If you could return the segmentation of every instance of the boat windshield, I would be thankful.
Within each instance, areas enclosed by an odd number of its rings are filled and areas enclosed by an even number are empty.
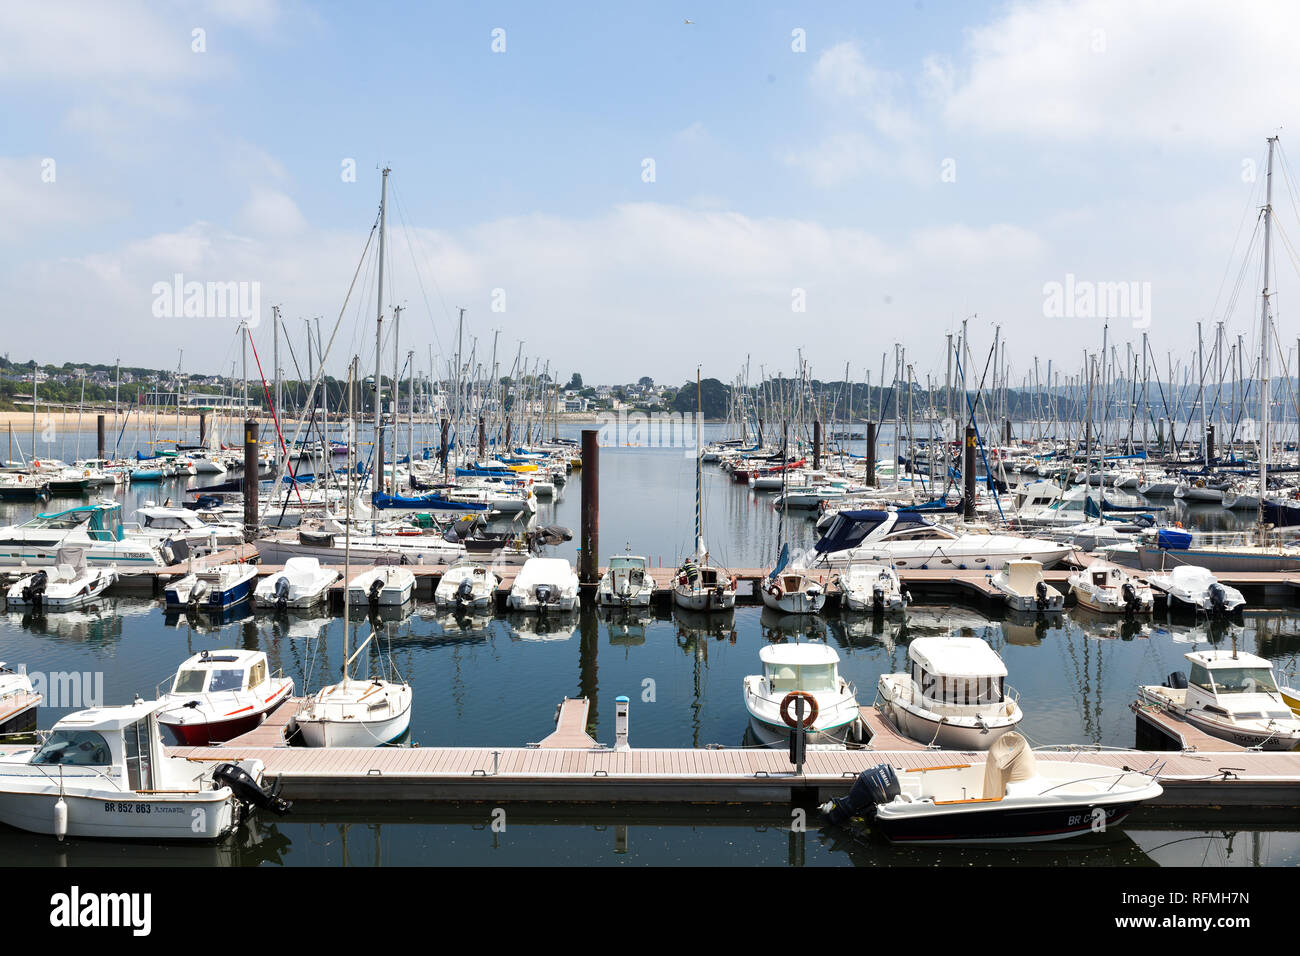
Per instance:
[[[97,732],[89,731],[55,730],[50,735],[45,743],[32,759],[32,764],[53,764],[83,766],[106,766],[112,763],[111,752],[103,736]]]
[[[22,524],[22,528],[64,530],[76,528],[85,523],[89,513],[73,511],[54,515],[39,515]]]
[[[192,669],[179,671],[173,686],[173,693],[198,693],[203,691],[207,674],[205,670]]]
[[[223,669],[221,670],[213,670],[209,688],[209,692],[232,691],[243,690],[244,671],[239,669]]]
[[[1235,668],[1233,669],[1214,669],[1211,674],[1216,691],[1221,694],[1242,694],[1277,693],[1278,689],[1270,668]]]
[[[781,664],[769,668],[768,678],[773,692],[785,692],[795,690],[812,691],[832,691],[836,689],[836,666],[832,663],[813,665],[793,665]]]

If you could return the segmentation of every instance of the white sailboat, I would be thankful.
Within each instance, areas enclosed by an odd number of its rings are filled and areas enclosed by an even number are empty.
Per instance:
[[[700,431],[702,427],[702,407],[699,372],[697,367],[696,474],[695,520],[695,552],[682,562],[674,579],[673,590],[675,605],[689,611],[728,611],[734,609],[736,593],[736,578],[726,576],[724,572],[709,563],[709,557],[703,535],[702,468],[700,442]]]

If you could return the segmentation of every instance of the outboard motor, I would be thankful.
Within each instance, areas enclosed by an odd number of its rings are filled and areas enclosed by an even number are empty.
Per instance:
[[[379,602],[380,592],[382,591],[384,583],[381,579],[376,578],[369,587],[367,593],[367,598],[370,605],[375,607]]]
[[[1226,594],[1223,586],[1216,581],[1208,587],[1208,592],[1211,612],[1216,615],[1222,615],[1226,613]]]
[[[289,598],[290,585],[286,577],[282,576],[275,581],[274,592],[275,606],[277,611],[282,611],[286,608]]]
[[[884,604],[884,588],[878,584],[873,588],[872,603],[873,611],[879,611],[883,610]]]
[[[890,802],[902,791],[892,765],[881,764],[860,772],[847,796],[832,799],[821,807],[829,822],[836,825],[842,825],[855,815],[865,815],[881,804]]]
[[[1186,673],[1181,671],[1177,671],[1170,673],[1163,686],[1173,689],[1186,689],[1188,686],[1188,679]]]
[[[1036,605],[1039,610],[1044,610],[1049,604],[1048,587],[1045,581],[1039,580],[1036,586]]]
[[[546,584],[541,584],[536,586],[535,591],[535,596],[540,608],[544,608],[554,600],[554,590],[552,585]]]
[[[202,581],[197,581],[191,590],[189,597],[188,603],[190,607],[196,607],[201,604],[208,591],[208,586],[206,582]]]
[[[22,588],[22,595],[24,602],[31,604],[35,610],[40,610],[43,604],[44,595],[48,581],[48,574],[44,569],[35,573],[29,583]]]
[[[1125,605],[1126,614],[1131,616],[1137,611],[1138,601],[1137,591],[1132,582],[1126,580],[1121,589],[1121,595]]]
[[[463,578],[458,586],[456,593],[456,599],[458,603],[467,603],[471,601],[473,596],[473,584],[470,578]]]
[[[274,814],[282,816],[290,812],[292,803],[279,797],[279,786],[273,790],[260,786],[251,774],[238,765],[230,763],[221,763],[213,771],[213,782],[218,787],[225,786],[230,788],[235,798],[247,806],[258,809],[269,810]]]

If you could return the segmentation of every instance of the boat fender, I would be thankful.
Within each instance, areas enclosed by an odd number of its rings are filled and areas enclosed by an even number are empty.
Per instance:
[[[292,804],[278,795],[279,788],[272,789],[261,786],[247,771],[235,764],[223,763],[216,767],[213,773],[213,784],[218,787],[229,787],[236,799],[242,803],[255,808],[269,810],[277,815],[283,816],[290,811]]]
[[[1173,689],[1186,689],[1188,686],[1188,681],[1186,673],[1181,671],[1176,671],[1170,673],[1163,686]]]
[[[800,691],[790,691],[783,699],[780,706],[780,714],[784,723],[793,729],[800,726],[791,711],[792,707],[797,699],[803,698],[808,703],[808,711],[805,715],[802,725],[803,730],[811,727],[815,722],[819,713],[819,707],[814,696],[806,692]]]
[[[62,795],[61,794],[54,807],[54,831],[58,840],[61,841],[66,837],[68,828],[68,807]]]

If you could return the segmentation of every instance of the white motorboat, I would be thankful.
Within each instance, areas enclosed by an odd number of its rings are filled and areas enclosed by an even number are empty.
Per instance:
[[[1036,759],[1021,734],[1009,731],[993,743],[983,763],[965,763],[906,771],[900,776],[886,763],[862,772],[847,795],[828,802],[820,808],[830,822],[841,826],[855,816],[871,816],[872,827],[892,842],[925,844],[1039,842],[1105,831],[1119,825],[1136,806],[1163,793],[1155,777],[1136,771],[1077,761]]]
[[[9,607],[26,607],[38,611],[64,611],[83,608],[96,603],[106,590],[118,580],[118,574],[114,569],[86,566],[84,548],[61,548],[58,553],[58,564],[48,569],[44,568],[19,579],[8,589],[6,600]]]
[[[816,544],[812,566],[844,567],[857,562],[886,563],[898,568],[977,569],[1000,570],[1008,560],[1037,560],[1045,567],[1053,566],[1076,550],[1073,545],[1010,534],[962,531],[938,524],[919,512],[869,510],[838,512],[824,535]]]
[[[597,603],[603,607],[649,607],[656,585],[648,570],[648,563],[645,557],[624,554],[610,557],[609,566],[600,580],[597,590]]]
[[[37,711],[43,697],[36,692],[24,665],[18,665],[17,669],[11,669],[4,662],[0,662],[0,744],[7,735],[30,733],[36,729]]]
[[[258,607],[282,610],[288,608],[310,608],[324,601],[329,587],[342,576],[337,569],[322,567],[315,558],[291,558],[281,570],[260,580],[254,591],[255,601]]]
[[[1001,571],[991,577],[991,585],[1002,594],[1011,610],[1020,611],[1056,612],[1064,610],[1064,596],[1062,592],[1044,579],[1042,563],[1034,560],[1013,560],[1005,563]]]
[[[509,608],[514,610],[536,612],[572,610],[578,602],[579,582],[578,577],[569,561],[562,558],[530,558],[517,574],[507,600]]]
[[[905,609],[909,602],[909,596],[902,586],[896,570],[887,564],[862,562],[851,564],[841,572],[834,573],[829,583],[840,591],[842,607],[851,611],[892,611]]]
[[[1149,613],[1154,607],[1154,597],[1150,586],[1118,565],[1105,561],[1097,560],[1089,566],[1070,575],[1068,582],[1079,606],[1103,613],[1134,615]]]
[[[172,611],[189,610],[224,611],[249,599],[256,585],[258,572],[255,565],[242,563],[232,563],[213,566],[195,571],[168,584],[164,589],[166,608]]]
[[[1184,655],[1190,666],[1190,673],[1174,672],[1163,685],[1146,685],[1139,688],[1139,701],[1166,710],[1213,736],[1247,748],[1290,751],[1300,746],[1300,720],[1282,696],[1274,676],[1272,665],[1267,659],[1229,649],[1192,651]]]
[[[976,637],[926,637],[914,639],[908,646],[910,673],[882,674],[877,685],[883,713],[905,736],[939,749],[986,751],[996,738],[1018,726],[1023,716],[1014,691],[1005,684],[1006,666],[988,644]]]
[[[244,541],[242,526],[233,522],[206,522],[195,510],[156,505],[151,503],[135,510],[138,527],[131,529],[144,537],[153,539],[159,542],[184,540],[193,554],[213,552],[226,548],[242,545]]]
[[[847,739],[860,740],[861,722],[854,686],[838,673],[839,654],[821,641],[775,644],[762,647],[759,654],[764,673],[745,677],[743,684],[745,702],[754,732],[763,743],[776,744],[789,740],[790,731],[798,724],[797,698],[804,699],[803,730],[810,744],[843,744]]]
[[[39,567],[57,564],[59,549],[71,547],[83,548],[88,566],[113,567],[125,574],[137,569],[164,567],[186,556],[176,554],[172,546],[143,535],[124,532],[121,520],[121,504],[107,500],[54,513],[39,514],[22,524],[0,528],[0,567]]]
[[[233,762],[197,761],[165,752],[156,715],[163,702],[137,700],[130,705],[83,710],[60,719],[39,746],[0,747],[0,822],[24,831],[58,836],[144,840],[222,840],[256,808],[286,813],[290,805],[262,787],[262,763],[258,759]]]
[[[1171,608],[1179,607],[1213,615],[1225,615],[1235,613],[1244,607],[1245,601],[1239,590],[1223,584],[1207,569],[1191,565],[1179,565],[1166,572],[1155,572],[1147,576],[1150,585],[1167,593]]]
[[[347,599],[352,606],[362,605],[391,607],[403,605],[413,597],[415,585],[415,576],[408,568],[394,565],[380,565],[354,576],[348,584]]]
[[[203,651],[186,660],[177,671],[169,690],[159,698],[163,705],[158,712],[158,721],[178,745],[201,746],[227,741],[260,726],[267,716],[292,695],[295,685],[291,678],[271,673],[265,651],[231,650]]]
[[[435,602],[439,605],[461,608],[484,609],[493,607],[501,579],[488,567],[480,564],[459,564],[450,568],[443,574],[435,591]]]

